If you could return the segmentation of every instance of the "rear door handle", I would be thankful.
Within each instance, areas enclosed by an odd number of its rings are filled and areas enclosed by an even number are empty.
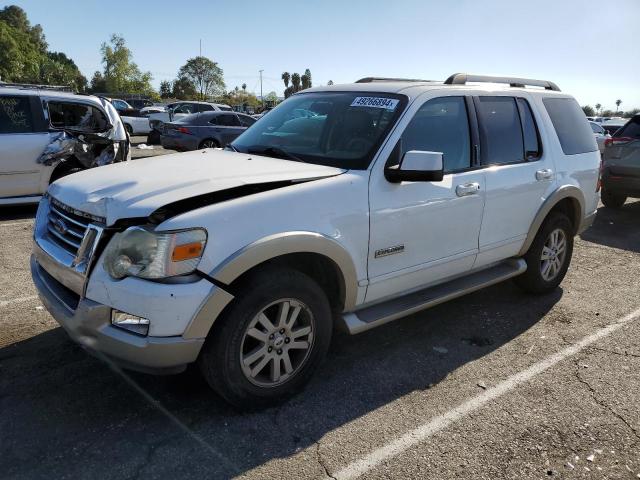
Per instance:
[[[536,180],[541,181],[552,179],[553,175],[553,170],[551,169],[544,169],[536,171]]]
[[[478,193],[480,189],[480,184],[477,182],[473,182],[469,183],[461,184],[456,187],[456,196],[461,197],[472,195],[474,195]]]

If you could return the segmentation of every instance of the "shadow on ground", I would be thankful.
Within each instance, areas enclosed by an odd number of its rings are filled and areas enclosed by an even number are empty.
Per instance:
[[[225,478],[240,474],[275,458],[288,457],[320,440],[326,433],[412,392],[425,390],[461,366],[486,355],[517,337],[541,319],[561,297],[562,289],[543,297],[528,297],[508,282],[440,306],[354,337],[338,333],[334,338],[328,359],[304,392],[281,407],[257,413],[243,414],[235,411],[213,393],[195,371],[171,377],[155,377],[138,374],[127,374],[154,402],[148,400],[119,374],[85,353],[58,328],[0,350],[0,430],[5,441],[0,443],[0,469],[7,477],[83,477],[132,478],[138,477]],[[157,404],[169,410],[192,433],[187,433],[161,412]],[[447,355],[434,351],[435,346],[447,348]]]
[[[0,221],[20,220],[27,219],[34,219],[37,209],[37,203],[33,205],[13,206],[0,206]]]
[[[621,209],[613,209],[602,206],[599,208],[596,218],[592,227],[586,231],[580,236],[582,240],[610,247],[627,250],[638,253],[640,252],[640,201],[628,201]]]

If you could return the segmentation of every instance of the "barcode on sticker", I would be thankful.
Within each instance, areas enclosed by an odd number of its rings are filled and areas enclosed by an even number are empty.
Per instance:
[[[399,102],[399,100],[390,98],[378,97],[356,97],[353,101],[350,106],[355,107],[366,107],[381,108],[389,110],[394,110]]]

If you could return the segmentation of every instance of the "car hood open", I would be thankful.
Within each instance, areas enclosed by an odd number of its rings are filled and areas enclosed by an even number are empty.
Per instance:
[[[265,190],[283,187],[291,184],[338,175],[346,171],[341,169],[280,159],[220,150],[207,149],[193,152],[146,158],[83,171],[61,179],[50,186],[49,195],[72,208],[104,219],[107,226],[122,218],[138,218],[147,217],[164,206],[189,199],[198,198],[210,203],[258,192],[260,188],[249,189],[240,187],[264,185]],[[228,190],[232,195],[221,196],[209,195]]]

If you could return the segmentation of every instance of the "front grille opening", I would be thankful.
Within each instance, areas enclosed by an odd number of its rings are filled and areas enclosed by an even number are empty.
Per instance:
[[[91,220],[64,209],[61,205],[52,202],[50,205],[47,227],[51,241],[64,249],[74,256],[77,254],[89,224]]]
[[[38,266],[38,273],[50,291],[60,302],[64,304],[67,309],[73,312],[77,309],[81,297],[63,285],[42,268],[39,264]]]

